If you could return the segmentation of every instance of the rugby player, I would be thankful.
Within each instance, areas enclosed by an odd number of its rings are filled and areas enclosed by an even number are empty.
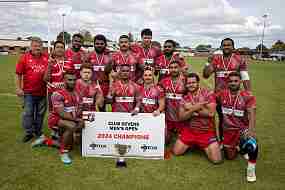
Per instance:
[[[141,108],[140,111],[144,113],[153,113],[154,117],[155,116],[161,115],[159,114],[164,111],[165,105],[165,96],[162,88],[154,83],[154,72],[152,67],[145,67],[144,73],[143,76],[143,80],[144,82],[140,90],[142,98]]]
[[[141,45],[137,43],[136,43],[131,46],[132,52],[133,50],[138,57],[139,59],[139,65],[138,69],[136,73],[136,79],[137,83],[142,84],[143,81],[142,80],[143,71],[144,66],[149,66],[154,67],[155,61],[155,59],[161,55],[162,54],[161,50],[157,46],[153,46],[152,43],[152,33],[151,29],[147,28],[146,28],[141,31],[141,35],[142,43]]]
[[[156,59],[155,62],[155,67],[156,71],[159,75],[158,81],[159,81],[164,78],[164,77],[169,75],[169,63],[173,61],[175,61],[179,63],[179,67],[182,68],[186,66],[186,65],[185,61],[183,57],[178,54],[180,53],[175,52],[176,44],[173,40],[167,40],[164,42],[163,49],[163,54]]]
[[[160,81],[159,85],[164,91],[166,99],[165,103],[166,123],[166,144],[168,144],[174,131],[179,133],[183,126],[183,122],[180,122],[178,116],[178,111],[180,103],[185,92],[185,77],[182,76],[179,70],[179,62],[173,61],[169,64],[169,70],[170,76],[166,77]]]
[[[249,159],[247,169],[247,181],[252,182],[256,181],[256,176],[255,171],[256,161],[258,154],[258,147],[256,139],[255,125],[256,119],[256,101],[255,97],[248,91],[239,89],[242,82],[242,78],[239,72],[233,72],[228,75],[228,89],[225,89],[216,94],[217,100],[221,105],[223,117],[222,128],[223,126],[223,143],[225,155],[226,159],[233,159],[237,156],[238,150],[242,154],[248,154]]]
[[[78,33],[72,36],[72,48],[68,48],[65,52],[65,56],[68,62],[70,62],[72,67],[75,69],[77,79],[80,78],[80,68],[81,64],[85,62],[87,58],[87,54],[82,48],[82,47],[84,40],[82,35]]]
[[[186,79],[186,88],[187,94],[185,95],[180,103],[179,112],[179,119],[182,121],[186,121],[185,124],[173,148],[173,153],[176,155],[181,155],[185,153],[187,149],[192,148],[196,146],[201,149],[204,150],[208,158],[212,163],[216,164],[221,163],[222,159],[220,147],[216,137],[214,113],[215,113],[216,105],[215,94],[207,89],[200,87],[200,80],[199,76],[195,73],[190,73]]]
[[[246,62],[245,59],[238,54],[234,52],[234,41],[230,38],[226,38],[221,41],[222,54],[213,54],[215,55],[209,57],[209,62],[205,64],[205,66],[203,70],[203,77],[207,79],[208,78],[214,73],[215,75],[215,92],[222,90],[227,88],[227,82],[226,82],[228,74],[233,71],[239,72],[240,73],[243,84],[245,90],[250,90],[250,79],[248,71],[248,67]],[[221,122],[223,121],[221,107],[218,103],[217,106],[217,111],[219,118],[219,131],[220,139],[222,139],[222,124]]]
[[[140,91],[139,93],[140,88],[136,83],[130,80],[130,65],[126,64],[125,65],[121,65],[119,69],[118,78],[112,84],[107,97],[108,103],[112,103],[112,112],[127,112],[132,114],[130,115],[134,115],[137,114],[140,110],[141,98]],[[117,161],[117,167],[126,167],[126,163],[124,159],[120,157]]]
[[[115,71],[112,75],[113,78],[116,79],[118,75],[118,72],[121,67],[119,66],[124,65],[129,65],[130,67],[130,76],[130,80],[135,81],[136,81],[136,74],[138,63],[138,59],[135,55],[131,50],[130,47],[129,37],[126,35],[121,35],[119,38],[119,44],[120,50],[119,50],[112,55],[113,63],[113,70]]]
[[[103,93],[104,97],[106,97],[108,93],[110,84],[109,75],[111,73],[112,67],[112,57],[109,50],[106,48],[107,44],[107,40],[105,36],[101,34],[99,34],[94,37],[94,51],[91,52],[88,57],[87,62],[92,64],[93,65],[93,69],[92,80],[98,82]],[[106,111],[105,102],[102,108],[100,108],[100,111]]]
[[[48,125],[51,130],[54,130],[59,133],[60,139],[60,157],[61,161],[65,164],[71,164],[72,160],[69,154],[71,148],[72,150],[74,133],[80,131],[84,127],[84,123],[82,119],[78,117],[77,111],[78,107],[79,99],[75,91],[75,86],[76,78],[74,70],[67,70],[64,74],[64,78],[65,88],[57,91],[53,93],[51,98],[52,104],[52,110],[49,114],[48,119]]]

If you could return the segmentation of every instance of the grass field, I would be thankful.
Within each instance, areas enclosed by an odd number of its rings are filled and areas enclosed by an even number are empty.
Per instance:
[[[284,114],[285,110],[285,79],[284,74],[285,64],[250,64],[250,71],[252,82],[253,92],[257,97],[257,135],[259,140],[260,152],[257,164],[257,182],[253,184],[247,184],[245,177],[246,162],[240,157],[233,161],[226,161],[221,165],[213,165],[209,163],[202,152],[192,151],[181,157],[173,157],[169,160],[160,161],[128,159],[128,169],[115,169],[113,159],[91,158],[81,158],[79,148],[72,152],[73,162],[72,166],[64,166],[60,161],[56,149],[41,147],[43,148],[32,149],[29,144],[20,143],[23,133],[20,123],[20,117],[21,109],[20,102],[14,94],[14,74],[16,57],[1,56],[0,61],[0,134],[0,190],[35,190],[39,189],[54,190],[90,189],[95,190],[116,189],[133,190],[139,189],[148,190],[156,189],[181,190],[185,189],[202,190],[242,190],[285,190],[285,130],[284,126],[285,120]],[[194,71],[200,72],[205,59],[192,58],[190,62]],[[211,81],[203,81],[203,85],[209,85]]]

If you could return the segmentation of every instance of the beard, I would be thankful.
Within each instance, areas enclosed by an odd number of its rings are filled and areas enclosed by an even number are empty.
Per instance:
[[[96,48],[95,46],[95,51],[100,54],[101,54],[105,51],[105,47],[103,48]]]
[[[165,55],[170,57],[171,55],[172,57],[173,51],[169,51],[171,52],[164,52]]]
[[[238,86],[234,85],[230,85],[229,87],[231,91],[236,92],[240,90],[240,86],[236,85]]]

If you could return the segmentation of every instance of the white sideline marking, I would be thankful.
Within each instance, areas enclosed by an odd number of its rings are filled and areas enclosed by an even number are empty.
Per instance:
[[[0,93],[0,96],[5,96],[12,97],[16,97],[16,94],[8,93]]]

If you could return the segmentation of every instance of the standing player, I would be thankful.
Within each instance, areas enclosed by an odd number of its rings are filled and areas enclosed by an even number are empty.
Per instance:
[[[227,82],[226,82],[228,74],[233,71],[239,72],[241,76],[245,90],[250,90],[250,83],[247,65],[245,59],[243,58],[238,54],[233,52],[234,48],[234,41],[230,38],[225,38],[221,43],[222,51],[223,49],[223,54],[216,54],[211,58],[210,59],[210,63],[206,64],[203,71],[203,75],[205,78],[209,78],[213,72],[215,75],[215,90],[216,92],[227,88]]]
[[[151,67],[146,67],[144,71],[143,78],[144,83],[140,90],[140,91],[142,95],[141,112],[146,113],[153,113],[154,116],[158,116],[160,113],[164,111],[165,105],[165,96],[162,88],[154,84],[154,77],[153,68]]]
[[[68,48],[65,52],[65,56],[67,59],[67,61],[69,61],[75,70],[77,79],[78,78],[80,78],[80,68],[81,64],[85,62],[87,57],[87,56],[86,52],[82,49],[83,40],[83,36],[80,34],[74,34],[72,37],[72,48]]]
[[[98,107],[98,109],[103,107],[104,103],[104,99],[103,94],[99,85],[97,82],[92,80],[93,68],[91,64],[85,63],[81,65],[80,73],[81,77],[80,79],[77,79],[75,86],[75,91],[79,97],[79,109],[78,114],[81,119],[82,115],[82,111],[96,111],[96,107]]]
[[[184,99],[180,102],[179,113],[179,120],[186,121],[185,126],[181,131],[181,133],[173,148],[173,153],[176,155],[180,155],[184,153],[187,149],[196,146],[204,150],[208,158],[211,162],[216,164],[221,163],[222,159],[220,148],[216,138],[215,125],[214,115],[216,107],[215,94],[204,88],[201,88],[199,84],[200,78],[196,73],[191,73],[186,77],[186,82],[187,94],[182,98]]]
[[[250,91],[240,90],[241,78],[240,73],[236,72],[231,72],[228,77],[228,89],[220,91],[217,95],[217,99],[222,107],[223,121],[222,123],[224,140],[223,141],[225,155],[227,159],[233,159],[237,156],[238,148],[243,155],[247,153],[249,157],[247,171],[247,181],[252,182],[256,181],[255,169],[256,161],[258,153],[258,146],[256,140],[255,126],[256,116],[256,101],[255,97],[248,92]]]
[[[183,58],[183,57],[180,56],[179,53],[175,53],[176,43],[172,40],[165,40],[163,48],[164,46],[163,54],[156,59],[155,62],[155,67],[156,71],[159,75],[159,77],[158,81],[169,75],[169,63],[173,61],[175,61],[179,63],[179,67],[182,68],[186,66],[186,64]]]
[[[109,75],[112,69],[112,61],[111,56],[109,50],[106,48],[107,44],[106,36],[99,34],[94,37],[94,51],[91,52],[88,57],[87,62],[92,64],[93,66],[93,75],[92,79],[93,81],[97,81],[99,83],[104,96],[105,97],[107,96],[109,89],[110,84]],[[104,105],[101,110],[101,111],[105,111],[105,105]]]
[[[45,138],[42,134],[42,128],[44,116],[46,109],[46,85],[43,79],[48,63],[48,57],[42,53],[42,42],[40,38],[34,37],[31,40],[31,51],[28,52],[21,56],[19,61],[16,66],[16,92],[17,96],[23,98],[24,102],[24,106],[22,122],[22,126],[25,131],[25,135],[22,140],[23,142],[27,142],[32,139],[34,135],[38,138]]]
[[[51,110],[51,102],[50,98],[53,92],[59,89],[60,89],[64,88],[63,75],[64,70],[64,66],[69,65],[71,64],[66,64],[65,58],[64,55],[65,47],[64,43],[60,41],[56,41],[54,44],[54,49],[52,54],[49,58],[48,67],[45,73],[44,78],[44,79],[47,84],[48,96],[49,110]]]
[[[114,53],[112,57],[113,61],[113,68],[115,72],[114,77],[115,79],[118,74],[118,70],[119,70],[121,65],[129,65],[130,67],[130,80],[135,81],[136,81],[136,77],[135,79],[138,62],[138,60],[137,58],[131,50],[130,47],[129,37],[126,35],[121,35],[119,38],[119,44],[120,50]]]
[[[226,82],[228,74],[233,71],[239,72],[241,76],[245,90],[250,90],[250,79],[249,77],[247,65],[245,59],[243,58],[238,54],[233,52],[234,48],[234,41],[230,38],[226,38],[221,41],[221,46],[223,53],[221,54],[216,54],[212,57],[209,57],[210,63],[206,63],[206,64],[203,70],[203,74],[204,78],[209,78],[214,72],[215,76],[215,92],[219,92],[219,91],[227,88],[227,82]],[[221,133],[222,135],[222,114],[221,107],[218,103],[217,106],[217,111],[219,118],[219,128],[220,138],[222,138]]]
[[[179,69],[179,63],[175,61],[174,61],[169,64],[169,68],[170,76],[166,77],[160,81],[160,85],[163,89],[166,96],[166,105],[165,109],[166,115],[166,124],[167,128],[166,133],[166,143],[168,144],[170,141],[172,134],[174,131],[178,132],[182,129],[183,125],[183,122],[180,122],[178,116],[178,109],[184,93],[185,93],[185,78],[180,74]]]
[[[74,89],[76,80],[76,77],[73,70],[69,70],[64,73],[64,78],[65,88],[54,92],[51,98],[52,102],[52,110],[49,114],[48,120],[48,124],[50,129],[59,132],[61,142],[60,147],[60,157],[61,161],[65,164],[71,164],[72,162],[71,157],[70,159],[69,153],[72,147],[73,143],[73,139],[74,133],[80,131],[84,125],[83,120],[77,116],[77,108],[79,100]]]
[[[134,82],[129,79],[130,71],[130,65],[121,65],[119,71],[117,80],[113,83],[110,89],[109,93],[107,97],[109,102],[112,103],[112,111],[115,112],[125,112],[130,113],[133,115],[137,114],[140,110],[141,98],[139,90],[139,86]],[[126,163],[124,159],[121,158],[117,160],[117,167],[126,167]]]
[[[142,79],[143,71],[144,66],[149,66],[154,67],[155,59],[161,55],[162,54],[160,49],[156,46],[152,46],[152,33],[151,29],[146,28],[141,31],[142,44],[141,45],[137,44],[134,44],[131,48],[139,58],[139,64],[140,66],[138,71],[137,72],[136,77],[136,81],[141,84],[142,83]]]
[[[140,90],[139,86],[134,82],[130,80],[130,65],[121,65],[119,71],[117,80],[112,83],[111,88],[109,91],[108,96],[109,102],[113,103],[112,106],[112,111],[115,112],[128,112],[134,114],[138,113],[140,108],[141,100],[140,94],[139,90]]]

